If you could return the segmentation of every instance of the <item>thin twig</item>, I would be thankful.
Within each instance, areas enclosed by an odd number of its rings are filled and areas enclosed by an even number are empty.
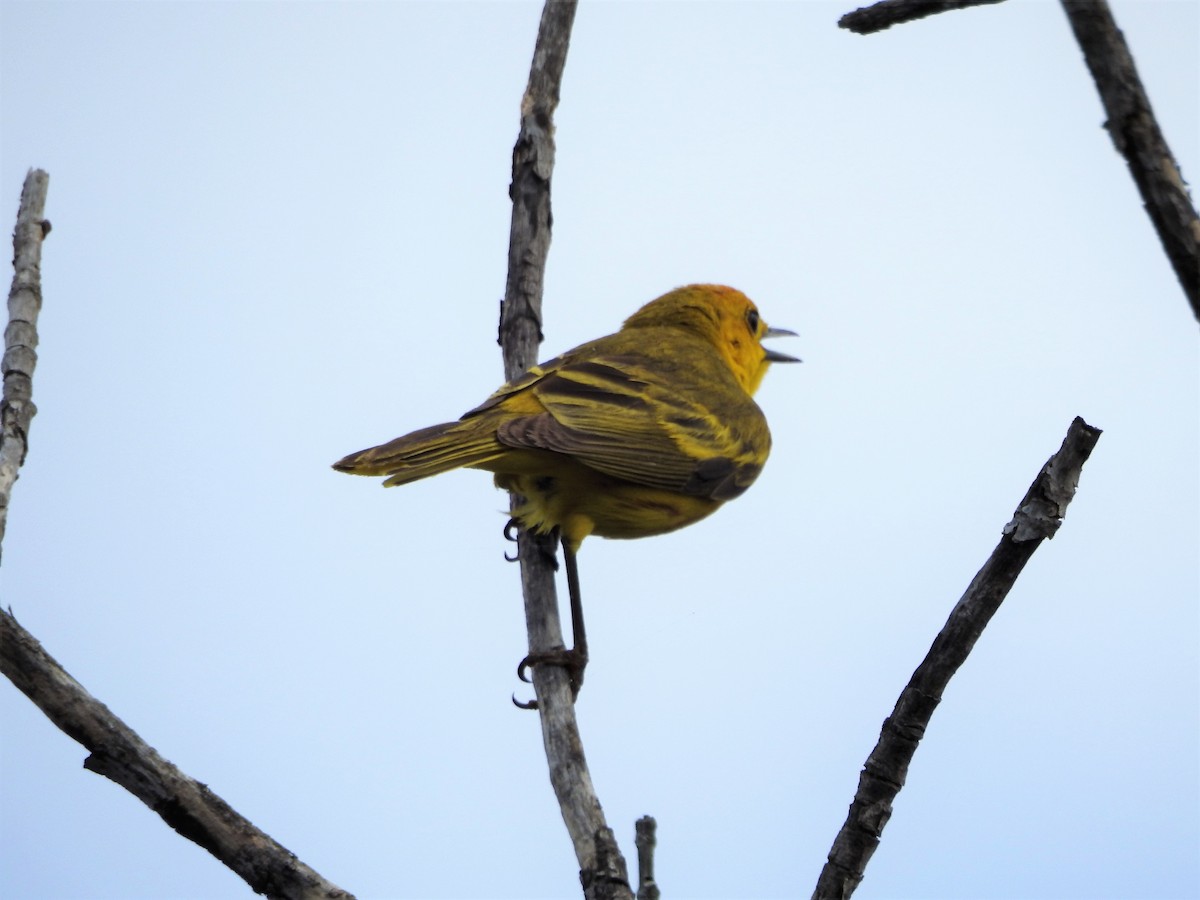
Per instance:
[[[864,35],[881,31],[896,25],[944,12],[970,7],[998,3],[1002,0],[881,0],[873,5],[843,15],[838,23],[839,27]]]
[[[350,894],[330,883],[228,806],[221,798],[165,760],[122,721],[71,677],[9,613],[0,610],[0,670],[47,715],[55,725],[90,751],[83,766],[114,781],[144,802],[178,833],[209,851],[257,892],[271,897],[304,900],[319,898],[351,898]]]
[[[41,249],[43,240],[50,230],[50,223],[43,218],[48,188],[48,174],[41,170],[29,170],[24,183],[13,237],[14,273],[8,298],[9,321],[5,331],[5,349],[2,362],[3,390],[0,402],[0,546],[4,537],[12,488],[27,454],[29,427],[37,409],[32,400],[32,377],[37,361],[37,321],[42,302],[40,276]]]
[[[1127,44],[1106,0],[1062,0],[1063,7],[1097,87],[1107,118],[1105,125],[1118,152],[1125,158],[1149,216],[1196,318],[1200,321],[1200,221],[1179,168],[1157,122]]]
[[[1008,593],[1027,561],[1044,539],[1053,537],[1077,488],[1080,472],[1102,432],[1075,418],[1059,451],[1045,464],[1009,522],[997,547],[969,586],[898,699],[892,715],[884,721],[879,741],[867,759],[847,818],[835,840],[812,897],[816,900],[847,900],[859,883],[892,811],[892,802],[905,782],[909,764],[951,677],[965,660],[979,636]]]
[[[506,291],[501,310],[499,340],[503,349],[506,379],[513,380],[534,364],[541,335],[544,272],[551,236],[550,182],[554,163],[554,112],[557,106],[576,4],[575,0],[546,0],[543,10],[527,87],[522,100],[520,132],[513,153],[513,172],[510,194],[513,204]],[[560,666],[533,666],[533,679],[552,785],[576,853],[586,899],[632,898],[625,864],[593,788],[580,737],[568,675]],[[564,647],[552,565],[554,546],[550,539],[522,535],[519,550],[530,654],[535,654]]]

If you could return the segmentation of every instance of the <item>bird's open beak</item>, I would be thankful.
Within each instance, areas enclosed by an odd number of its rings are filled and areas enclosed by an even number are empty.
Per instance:
[[[765,359],[770,362],[803,362],[799,358],[770,349],[765,348]],[[764,339],[777,337],[792,336],[797,336],[796,332],[787,329],[779,328],[769,327],[763,336]]]

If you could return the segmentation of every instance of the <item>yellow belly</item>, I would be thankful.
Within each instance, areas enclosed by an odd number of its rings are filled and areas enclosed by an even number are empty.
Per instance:
[[[534,533],[545,533],[557,527],[566,543],[574,550],[590,534],[608,538],[631,539],[666,533],[693,523],[709,515],[721,505],[719,501],[638,485],[599,473],[568,458],[559,457],[559,465],[538,474],[496,473],[495,482],[498,487],[511,491],[520,497],[513,514],[523,528]]]

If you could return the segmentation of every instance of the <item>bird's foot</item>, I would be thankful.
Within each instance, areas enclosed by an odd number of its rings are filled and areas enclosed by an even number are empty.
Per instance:
[[[535,544],[544,559],[554,571],[558,571],[558,562],[555,551],[556,538],[545,539],[544,535],[529,535],[535,539]],[[520,523],[516,517],[512,517],[506,523],[503,530],[504,537],[508,541],[516,543],[525,532],[522,528]],[[519,552],[512,555],[504,554],[506,561],[511,562],[519,562]]]
[[[516,518],[512,517],[506,523],[503,530],[504,537],[507,541],[515,543],[518,542],[520,534],[520,524]],[[511,556],[507,553],[504,554],[505,560],[509,562],[517,562],[519,559],[519,552]]]
[[[584,672],[588,662],[588,653],[586,647],[577,647],[570,649],[561,647],[529,654],[518,663],[517,672],[519,679],[526,683],[533,683],[529,672],[534,666],[545,665],[554,665],[566,669],[571,689],[572,703],[576,700],[583,682]],[[523,709],[538,709],[538,700],[533,700],[525,702],[517,701],[514,695],[513,704]]]

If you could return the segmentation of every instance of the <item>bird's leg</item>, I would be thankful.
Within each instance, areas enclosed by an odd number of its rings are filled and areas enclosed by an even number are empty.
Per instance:
[[[573,693],[573,699],[577,694],[582,684],[584,670],[588,662],[588,647],[582,607],[576,556],[575,552],[563,541],[563,552],[567,578],[573,637],[573,648],[570,652],[574,658],[574,664],[570,667]]]
[[[576,554],[564,540],[562,546],[567,577],[572,627],[573,645],[571,649],[559,648],[529,654],[520,661],[517,671],[519,678],[527,683],[531,681],[528,671],[531,667],[544,664],[561,666],[567,670],[572,693],[572,701],[576,700],[583,681],[584,671],[589,659],[586,632],[582,609]],[[537,709],[537,700],[524,703],[514,700],[515,705],[525,709]]]

